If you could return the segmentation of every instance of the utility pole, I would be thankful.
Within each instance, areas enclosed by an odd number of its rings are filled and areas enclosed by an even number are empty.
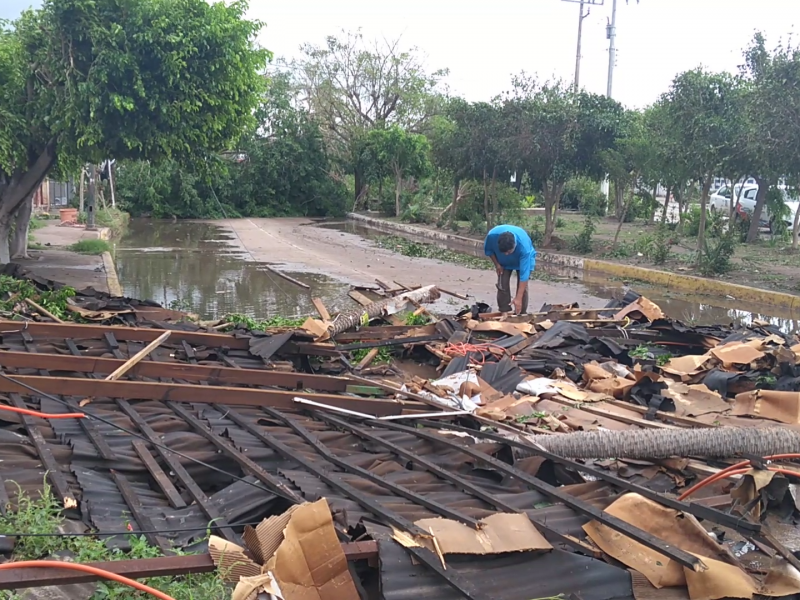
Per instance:
[[[582,24],[584,19],[589,16],[591,9],[588,7],[584,15],[584,4],[603,6],[604,0],[562,0],[569,2],[580,2],[579,11],[578,30],[577,43],[576,60],[574,84],[574,92],[579,92],[581,52],[582,32]]]
[[[616,58],[615,37],[616,39],[616,18],[617,0],[612,0],[612,13],[610,22],[607,25],[607,38],[609,41],[609,58],[607,84],[607,97],[612,98],[613,74]]]

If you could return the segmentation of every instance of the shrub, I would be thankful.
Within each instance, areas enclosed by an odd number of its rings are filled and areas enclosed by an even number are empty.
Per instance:
[[[594,222],[591,217],[587,216],[585,220],[583,230],[573,238],[570,244],[570,249],[576,253],[587,254],[593,251],[593,246],[592,237],[596,227]]]
[[[576,177],[568,181],[565,185],[561,200],[561,207],[567,209],[579,210],[584,214],[589,216],[600,217],[605,215],[607,202],[605,196],[600,190],[598,183],[587,177]]]
[[[709,238],[706,238],[702,249],[698,256],[698,268],[702,275],[709,277],[729,272],[732,268],[731,259],[735,251],[737,241],[735,232],[730,231],[719,238],[712,244],[709,243]]]

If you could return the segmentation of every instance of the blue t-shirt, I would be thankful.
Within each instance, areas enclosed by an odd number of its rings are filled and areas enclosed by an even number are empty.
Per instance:
[[[519,227],[511,225],[499,225],[490,230],[485,238],[484,249],[486,257],[495,256],[502,267],[507,270],[518,270],[520,274],[520,281],[525,282],[529,281],[530,273],[534,270],[536,253],[529,235],[526,231]],[[498,250],[498,242],[500,235],[508,231],[514,235],[516,242],[514,252],[507,256]]]

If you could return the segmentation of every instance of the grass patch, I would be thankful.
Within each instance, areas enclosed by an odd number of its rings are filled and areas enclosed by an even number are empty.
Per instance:
[[[392,353],[387,347],[383,347],[378,350],[378,353],[371,363],[371,365],[386,364],[390,363],[392,359]],[[351,352],[351,362],[356,364],[361,362],[372,349],[362,348]]]
[[[111,250],[111,246],[107,241],[99,239],[91,239],[87,240],[82,240],[68,247],[73,252],[90,255],[100,255]]]
[[[44,559],[58,553],[67,553],[72,556],[74,562],[89,562],[162,557],[160,550],[149,545],[144,536],[128,535],[131,548],[129,552],[108,548],[100,539],[89,536],[63,536],[19,537],[12,556],[12,561]],[[31,497],[19,490],[17,510],[0,519],[0,534],[20,533],[39,534],[57,533],[64,520],[59,505],[45,479],[43,490],[38,498]],[[215,572],[201,575],[188,575],[171,578],[163,577],[140,580],[145,584],[155,588],[178,600],[214,600],[229,597],[230,592]],[[133,589],[116,583],[99,581],[95,592],[89,600],[118,600],[145,597]],[[15,600],[22,597],[13,592],[0,591],[0,599]],[[176,554],[183,554],[179,549]]]

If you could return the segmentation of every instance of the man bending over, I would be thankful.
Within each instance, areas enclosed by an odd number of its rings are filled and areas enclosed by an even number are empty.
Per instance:
[[[514,314],[523,314],[527,311],[528,303],[528,283],[531,273],[534,269],[536,253],[529,235],[522,228],[511,225],[499,225],[490,230],[486,236],[484,245],[485,255],[491,259],[498,275],[497,292],[498,309],[502,312],[511,312],[513,307]],[[516,271],[517,283],[516,293],[512,301],[510,286],[512,271]]]

